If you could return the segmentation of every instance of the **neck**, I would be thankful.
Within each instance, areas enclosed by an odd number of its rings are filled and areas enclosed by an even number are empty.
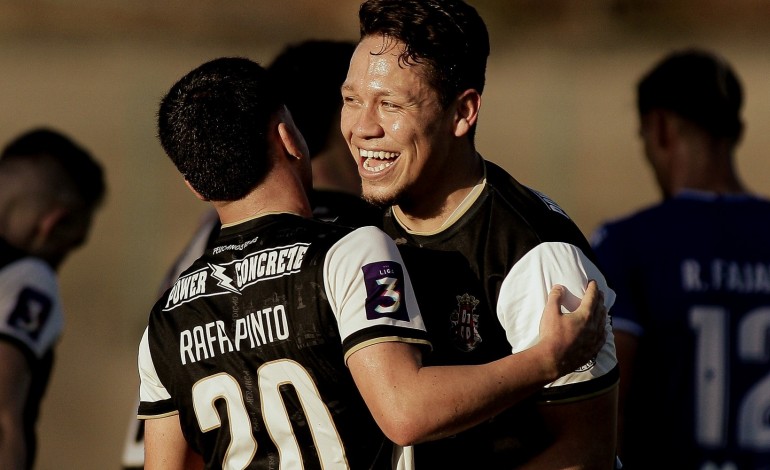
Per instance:
[[[734,168],[732,150],[731,146],[726,143],[716,145],[709,141],[703,142],[697,141],[686,148],[673,162],[670,183],[669,194],[676,194],[686,189],[721,194],[739,194],[747,191]]]
[[[400,222],[409,230],[417,232],[435,232],[440,230],[456,211],[473,189],[484,178],[484,170],[483,159],[474,151],[465,158],[454,160],[465,163],[460,165],[444,165],[441,174],[435,176],[431,182],[430,187],[426,187],[422,193],[415,196],[403,198],[393,209]]]
[[[297,181],[286,181],[267,178],[265,183],[261,184],[241,199],[234,201],[212,201],[212,204],[217,211],[222,224],[232,224],[271,213],[291,213],[305,217],[312,217],[312,210],[303,186]]]

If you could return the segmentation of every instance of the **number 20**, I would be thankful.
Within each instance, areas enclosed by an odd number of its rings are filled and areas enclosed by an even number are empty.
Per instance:
[[[259,368],[257,375],[257,383],[262,416],[267,430],[279,451],[281,470],[302,468],[302,458],[298,443],[292,430],[291,422],[281,398],[280,385],[291,384],[295,389],[303,408],[323,469],[349,469],[342,443],[331,416],[308,372],[299,364],[290,360],[279,360],[266,363]],[[219,399],[224,399],[229,417],[231,441],[222,463],[223,470],[240,470],[249,465],[258,450],[258,445],[251,431],[252,425],[240,386],[234,377],[226,373],[218,373],[200,380],[193,386],[192,393],[195,412],[200,428],[204,433],[221,426],[222,421],[213,403]]]

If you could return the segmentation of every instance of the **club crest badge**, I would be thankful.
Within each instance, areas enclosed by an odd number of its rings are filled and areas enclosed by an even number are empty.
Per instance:
[[[479,315],[474,311],[480,300],[468,294],[464,294],[456,297],[458,303],[457,308],[450,316],[450,334],[453,342],[458,349],[464,352],[473,351],[482,340],[478,330]]]

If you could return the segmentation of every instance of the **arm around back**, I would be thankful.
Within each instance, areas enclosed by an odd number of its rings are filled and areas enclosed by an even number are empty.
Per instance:
[[[592,280],[578,309],[567,315],[560,313],[564,290],[559,286],[554,287],[549,296],[541,323],[541,340],[533,347],[486,364],[469,366],[441,366],[423,367],[419,350],[410,344],[393,342],[375,344],[358,350],[349,357],[348,365],[359,389],[377,422],[388,437],[398,445],[408,445],[441,438],[472,427],[536,392],[543,386],[585,362],[583,354],[595,355],[604,343],[604,326],[607,316],[601,293]],[[564,347],[559,335],[569,334],[586,337],[581,341],[569,343],[572,347]],[[554,328],[561,328],[569,332],[558,331],[554,335]],[[575,347],[585,351],[576,355]]]

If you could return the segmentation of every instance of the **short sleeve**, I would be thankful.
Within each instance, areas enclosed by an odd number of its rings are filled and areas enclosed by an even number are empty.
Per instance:
[[[574,245],[558,242],[550,242],[538,245],[523,257],[507,275],[502,285],[497,314],[503,326],[514,353],[519,352],[534,345],[538,339],[540,323],[550,290],[556,283],[565,286],[568,292],[564,308],[570,311],[575,310],[579,305],[589,280],[594,279],[604,294],[605,305],[609,311],[615,300],[615,292],[609,288],[603,275],[581,250]],[[595,363],[557,380],[553,385],[581,382],[607,374],[614,369],[617,364],[611,322],[608,317],[606,326],[607,340],[597,357]]]
[[[149,331],[149,327],[145,329],[141,339],[138,354],[138,368],[140,380],[140,399],[138,415],[139,419],[155,418],[165,416],[176,412],[172,405],[170,395],[159,379],[155,368],[150,350],[148,337]]]
[[[0,339],[13,342],[21,347],[26,354],[30,354],[38,360],[51,349],[59,338],[63,327],[63,315],[56,275],[46,262],[28,256],[6,266],[0,272]]]
[[[380,229],[373,227],[363,227],[352,232],[337,242],[327,253],[324,269],[325,285],[328,299],[337,318],[346,358],[355,350],[373,342],[388,341],[402,341],[428,345],[424,324],[409,276],[395,243]]]

